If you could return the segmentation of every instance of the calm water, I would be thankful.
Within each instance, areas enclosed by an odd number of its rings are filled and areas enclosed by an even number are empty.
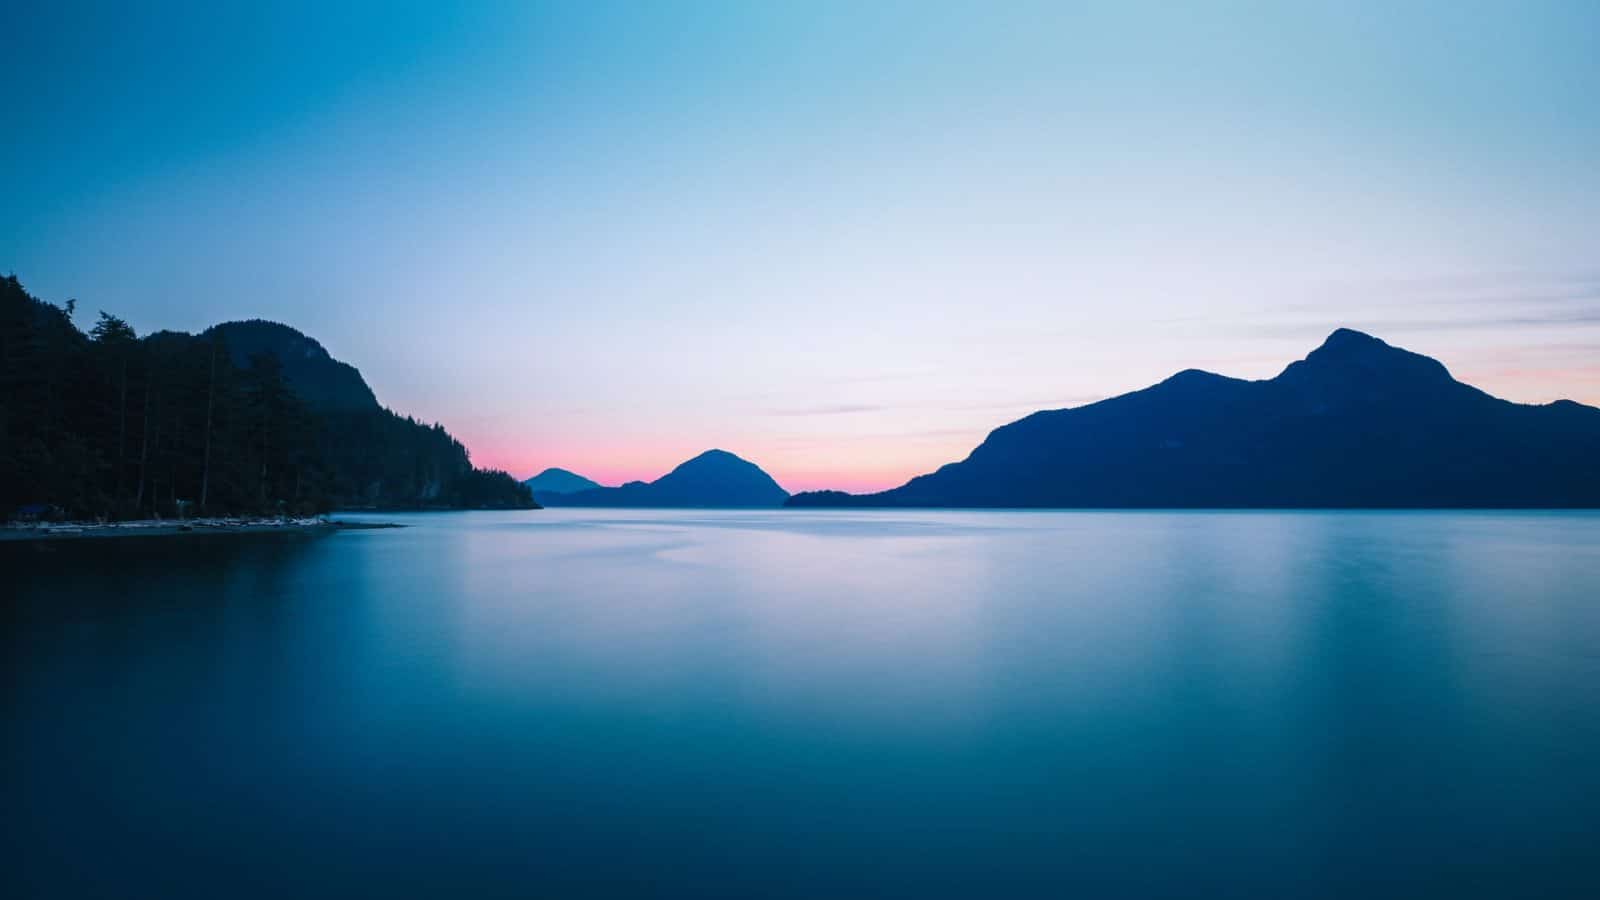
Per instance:
[[[8,896],[579,896],[977,896],[1600,895],[1600,522],[1597,514],[670,512],[560,511],[399,516],[413,527],[310,539],[240,538],[4,549],[4,893]]]

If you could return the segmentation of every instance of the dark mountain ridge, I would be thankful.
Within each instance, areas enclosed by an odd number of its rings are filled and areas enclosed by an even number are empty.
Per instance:
[[[770,476],[754,464],[726,451],[713,449],[684,462],[662,477],[650,483],[634,481],[615,488],[600,488],[570,493],[535,493],[535,500],[549,506],[722,508],[768,508],[781,506],[789,496]]]
[[[1600,410],[1567,400],[1538,406],[1510,403],[1455,380],[1440,362],[1349,329],[1338,329],[1318,348],[1271,380],[1249,381],[1188,369],[1150,388],[1080,407],[1038,412],[995,430],[967,458],[888,491],[869,495],[817,492],[791,497],[789,506],[905,506],[1115,508],[1548,508],[1600,506]]]

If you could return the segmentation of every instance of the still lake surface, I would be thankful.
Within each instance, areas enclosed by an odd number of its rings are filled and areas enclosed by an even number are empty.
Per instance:
[[[309,538],[206,538],[4,547],[4,836],[5,896],[898,896],[1597,896],[1600,837],[1600,514],[1582,513],[703,511],[554,510],[375,517],[412,527]]]

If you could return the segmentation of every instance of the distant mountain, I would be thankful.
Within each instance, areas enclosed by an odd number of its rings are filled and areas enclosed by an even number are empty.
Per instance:
[[[738,507],[779,507],[790,496],[774,480],[757,466],[726,451],[710,450],[683,463],[661,478],[649,483],[634,481],[615,488],[600,488],[565,494],[537,492],[534,499],[546,506],[621,507],[679,507],[702,508]]]
[[[1523,405],[1501,400],[1455,380],[1440,363],[1353,330],[1339,329],[1307,357],[1270,380],[1246,381],[1195,370],[1184,371],[1150,388],[1077,408],[1039,412],[995,430],[966,459],[877,495],[810,492],[791,497],[788,506],[1127,507],[1547,508],[1600,506],[1600,409],[1564,400],[1544,405]]]
[[[258,319],[223,323],[205,331],[201,337],[221,336],[227,346],[234,365],[241,369],[249,368],[251,356],[262,353],[274,354],[281,364],[283,375],[298,396],[312,408],[319,411],[378,410],[380,406],[373,392],[355,367],[334,359],[317,341],[286,325]]]
[[[601,488],[598,483],[565,469],[552,467],[544,470],[536,475],[521,482],[535,493],[566,494],[587,490]]]

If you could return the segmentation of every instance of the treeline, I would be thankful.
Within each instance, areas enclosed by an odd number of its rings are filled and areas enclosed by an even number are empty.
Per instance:
[[[529,490],[504,472],[474,469],[465,448],[438,425],[425,425],[382,408],[321,410],[309,406],[296,392],[276,355],[259,351],[237,365],[219,328],[199,336],[163,331],[140,338],[125,321],[103,312],[87,335],[74,325],[74,301],[61,308],[31,297],[14,275],[0,281],[0,519],[28,513],[53,516],[127,518],[189,514],[309,514],[341,507],[414,508],[528,508],[534,506]]]

